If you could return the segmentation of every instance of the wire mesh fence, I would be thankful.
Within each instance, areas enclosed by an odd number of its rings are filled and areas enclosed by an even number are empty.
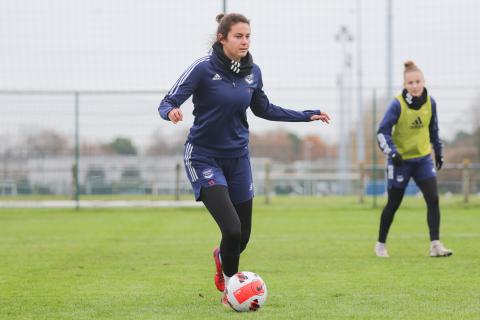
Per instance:
[[[333,120],[330,126],[268,122],[248,114],[251,133],[251,154],[253,158],[257,193],[264,193],[264,158],[271,160],[271,192],[302,194],[347,194],[376,192],[376,184],[383,185],[384,158],[376,146],[374,133],[389,101],[402,87],[402,62],[414,59],[425,73],[428,89],[437,102],[441,136],[446,142],[446,166],[439,174],[440,191],[458,193],[464,190],[463,160],[470,159],[468,190],[478,192],[476,178],[480,144],[473,134],[479,129],[480,74],[479,47],[480,30],[476,13],[480,4],[473,0],[456,1],[453,12],[449,1],[346,1],[238,1],[143,1],[139,3],[131,1],[92,0],[70,3],[52,0],[41,2],[25,0],[20,2],[0,2],[0,52],[0,195],[42,194],[72,196],[77,190],[81,194],[128,194],[171,195],[191,192],[183,170],[177,184],[176,165],[182,158],[183,144],[193,121],[191,100],[183,105],[185,120],[176,127],[161,120],[156,111],[159,102],[186,66],[209,50],[216,28],[215,16],[223,9],[224,2],[229,12],[241,12],[251,19],[252,35],[251,53],[262,69],[266,93],[274,104],[298,110],[319,108],[329,113]],[[365,181],[359,168],[362,161],[365,165]],[[78,161],[78,178],[74,175]]]

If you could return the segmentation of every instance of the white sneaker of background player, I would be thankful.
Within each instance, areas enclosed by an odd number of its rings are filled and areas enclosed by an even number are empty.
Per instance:
[[[377,242],[375,246],[374,251],[377,257],[388,258],[389,258],[389,255],[386,248],[385,243],[383,243]]]
[[[442,243],[438,240],[434,240],[436,241],[432,241],[430,245],[430,257],[445,257],[449,256],[453,254],[453,251],[450,249],[445,248]]]

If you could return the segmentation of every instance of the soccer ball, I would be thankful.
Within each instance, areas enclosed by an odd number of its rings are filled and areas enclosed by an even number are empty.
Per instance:
[[[229,279],[226,290],[228,304],[236,311],[240,312],[249,311],[256,311],[265,303],[267,295],[267,289],[266,285],[260,276],[252,272],[245,271],[237,273]]]

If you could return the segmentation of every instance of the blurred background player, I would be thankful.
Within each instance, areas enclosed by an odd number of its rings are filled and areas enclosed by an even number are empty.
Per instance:
[[[395,213],[400,205],[411,176],[422,192],[427,205],[427,219],[431,241],[430,248],[430,257],[452,256],[452,250],[445,248],[439,239],[440,214],[436,175],[436,169],[440,170],[443,164],[442,145],[439,136],[436,102],[428,93],[425,84],[423,73],[411,60],[404,64],[404,88],[401,94],[392,101],[385,114],[377,132],[377,137],[379,145],[388,158],[387,164],[388,200],[381,216],[379,235],[374,250],[378,257],[389,257],[385,244],[389,229],[393,221]],[[435,168],[431,156],[432,143],[435,153]]]
[[[328,123],[330,116],[318,110],[295,111],[272,105],[263,91],[262,75],[259,67],[255,64],[249,51],[250,39],[250,24],[248,18],[239,14],[232,13],[225,15],[221,14],[217,16],[218,27],[215,40],[210,54],[194,62],[182,75],[160,103],[159,112],[161,117],[175,124],[183,120],[183,114],[179,107],[193,94],[194,121],[185,144],[184,162],[187,175],[192,185],[197,201],[202,201],[220,228],[222,235],[220,246],[214,249],[213,255],[216,267],[215,284],[218,290],[223,292],[230,277],[238,272],[240,254],[246,247],[250,237],[252,213],[253,183],[248,146],[249,134],[246,111],[248,106],[256,116],[273,121],[304,122],[319,120]]]

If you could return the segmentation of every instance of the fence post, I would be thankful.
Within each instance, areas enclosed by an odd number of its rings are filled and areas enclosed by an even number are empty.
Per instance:
[[[470,173],[469,177],[470,183],[470,189],[469,189],[471,194],[477,194],[477,179],[476,170],[471,170]]]
[[[377,126],[376,122],[377,97],[376,89],[373,89],[372,96],[372,141],[372,178],[371,180],[374,187],[373,198],[373,208],[377,208],[377,188],[376,181],[377,183],[376,174],[376,169],[377,171],[376,162],[377,162],[376,155],[377,157],[375,146],[376,148],[377,143],[376,132],[376,126]]]
[[[79,144],[79,92],[74,92],[75,102],[75,117],[74,121],[75,129],[75,160],[73,170],[75,186],[75,207],[78,211],[80,207],[79,199],[80,201],[80,195],[79,172],[80,151]]]
[[[462,176],[462,189],[464,197],[464,203],[469,203],[470,183],[469,167],[469,163],[470,163],[468,159],[464,159],[463,163]]]
[[[72,181],[72,200],[76,201],[77,187],[77,171],[76,164],[75,161],[72,165],[71,169]]]
[[[359,163],[359,203],[362,204],[364,203],[364,198],[365,174],[365,165],[363,161]]]
[[[267,159],[265,163],[265,175],[264,186],[265,200],[265,204],[270,204],[270,193],[271,187],[270,182],[271,184],[270,177],[271,164],[270,160]]]
[[[175,168],[175,200],[178,201],[180,200],[180,170],[181,166],[180,163],[177,162]]]

